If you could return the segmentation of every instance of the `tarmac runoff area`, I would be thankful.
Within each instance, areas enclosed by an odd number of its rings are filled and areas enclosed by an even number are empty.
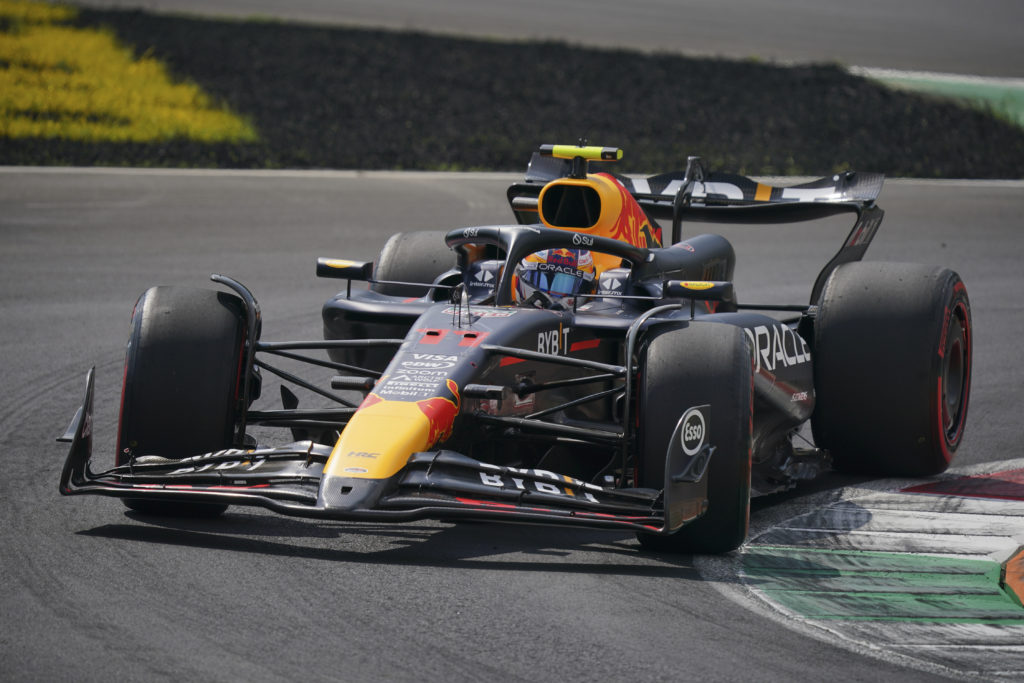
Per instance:
[[[1024,679],[1024,462],[1023,458],[949,472],[937,481],[888,480],[799,499],[770,514],[774,519],[752,531],[751,540],[733,561],[747,598],[754,597],[755,609],[817,637],[886,659],[958,678]],[[707,567],[719,575],[725,567]]]

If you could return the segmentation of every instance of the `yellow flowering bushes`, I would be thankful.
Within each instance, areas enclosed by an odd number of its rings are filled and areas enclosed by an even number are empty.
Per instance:
[[[204,142],[252,142],[258,138],[252,126],[215,102],[192,83],[173,80],[160,62],[147,54],[137,59],[130,48],[120,45],[111,31],[104,29],[83,29],[66,24],[76,15],[73,8],[23,0],[0,0],[0,137],[62,139],[87,142],[150,142],[181,138]]]

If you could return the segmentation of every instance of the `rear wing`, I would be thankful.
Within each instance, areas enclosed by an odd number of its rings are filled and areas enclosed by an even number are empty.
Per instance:
[[[885,214],[875,203],[883,185],[884,173],[845,172],[793,185],[774,186],[737,174],[706,171],[699,157],[689,157],[686,170],[641,178],[613,175],[633,196],[651,219],[672,220],[670,245],[682,241],[682,221],[761,224],[786,223],[817,219],[846,212],[857,214],[855,223],[840,249],[821,271],[812,289],[810,303],[815,304],[829,274],[841,264],[862,259]],[[534,153],[523,182],[508,187],[507,197],[520,224],[537,222],[537,197],[545,183],[572,173],[572,163],[568,160]],[[611,172],[606,169],[610,164],[591,161],[590,172]]]

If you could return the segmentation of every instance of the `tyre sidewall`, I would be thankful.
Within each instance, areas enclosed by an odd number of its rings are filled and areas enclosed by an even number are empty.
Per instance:
[[[120,465],[127,448],[137,455],[156,455],[175,458],[226,448],[232,444],[238,395],[245,326],[242,301],[231,294],[210,290],[154,286],[140,297],[132,317],[131,333],[126,355],[117,458]]]

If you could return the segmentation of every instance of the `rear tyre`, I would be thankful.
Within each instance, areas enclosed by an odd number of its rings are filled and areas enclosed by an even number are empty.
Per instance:
[[[440,231],[420,231],[407,233],[397,233],[389,238],[382,249],[374,271],[374,279],[416,283],[432,283],[438,276],[456,266],[456,255],[445,243],[445,233]],[[427,291],[426,287],[405,285],[380,283],[372,285],[372,289],[378,293],[395,296],[422,297]]]
[[[638,388],[640,453],[640,487],[660,489],[664,487],[665,461],[670,439],[680,418],[689,407],[710,404],[710,428],[707,442],[716,447],[708,468],[708,508],[704,515],[668,536],[640,533],[636,536],[645,549],[666,552],[714,554],[728,552],[740,546],[747,537],[750,497],[752,406],[752,370],[751,355],[742,330],[734,325],[692,321],[687,327],[661,332],[648,344]]]
[[[146,291],[139,300],[132,316],[131,331],[126,357],[116,463],[127,464],[131,456],[154,455],[175,459],[231,447],[238,409],[245,326],[244,303],[235,295],[209,290],[173,287],[155,287]],[[141,513],[182,516],[215,516],[226,510],[227,505],[125,499],[126,506]]]
[[[861,262],[842,265],[828,279],[820,297],[814,337],[816,405],[811,424],[817,445],[830,450],[836,470],[885,476],[930,476],[947,469],[962,439],[969,399],[973,339],[970,306],[965,286],[957,274],[949,269],[911,264]]]

